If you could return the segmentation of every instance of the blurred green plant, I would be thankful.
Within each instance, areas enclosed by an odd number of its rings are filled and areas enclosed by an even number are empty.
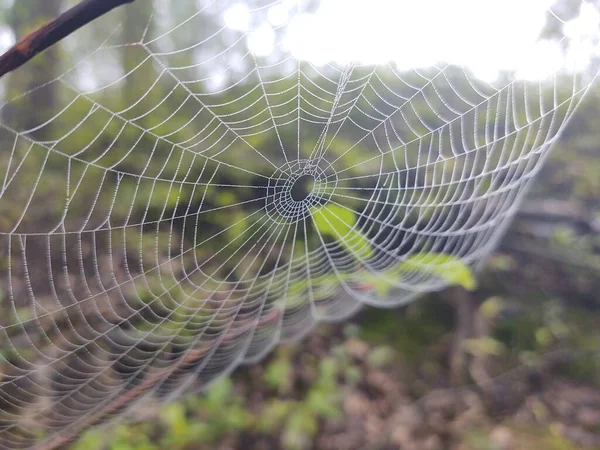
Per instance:
[[[351,210],[335,204],[329,203],[323,206],[318,206],[311,208],[311,213],[317,229],[322,234],[328,236],[338,241],[351,255],[355,255],[362,260],[370,259],[373,255],[373,251],[367,238],[359,231],[355,227],[357,222],[355,213]]]

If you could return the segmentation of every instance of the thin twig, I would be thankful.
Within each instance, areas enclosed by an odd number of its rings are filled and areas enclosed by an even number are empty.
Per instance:
[[[118,7],[136,0],[82,0],[81,2],[61,15],[53,21],[40,27],[27,35],[15,45],[0,57],[0,78],[23,65],[39,53],[52,46],[82,27]]]

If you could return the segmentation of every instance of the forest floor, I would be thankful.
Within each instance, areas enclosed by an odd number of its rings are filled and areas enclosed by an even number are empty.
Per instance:
[[[592,264],[591,271],[569,263],[573,244],[568,238],[550,241],[527,238],[528,246],[522,244],[523,221],[517,222],[500,250],[489,259],[487,267],[478,275],[480,286],[473,294],[457,288],[426,296],[403,308],[388,310],[365,309],[345,324],[321,324],[300,342],[281,345],[261,363],[239,368],[232,376],[216,382],[206,393],[161,406],[152,402],[141,405],[134,413],[134,424],[117,426],[110,438],[100,430],[92,430],[72,447],[76,450],[156,450],[165,448],[187,450],[360,450],[600,450],[600,309],[598,268]],[[575,257],[576,261],[596,261],[596,249],[586,246],[588,253]]]
[[[547,372],[523,370],[523,366],[493,379],[488,389],[472,383],[461,387],[451,387],[449,367],[435,358],[443,354],[444,339],[426,347],[423,355],[415,355],[421,363],[409,362],[390,345],[374,342],[371,336],[364,335],[361,322],[373,320],[373,311],[366,311],[350,325],[324,326],[297,344],[284,345],[262,363],[237,370],[230,381],[220,381],[206,395],[161,407],[149,408],[147,404],[140,408],[137,417],[145,421],[117,430],[111,449],[142,449],[146,446],[133,444],[131,437],[142,430],[160,448],[238,450],[312,449],[327,450],[517,450],[526,449],[557,450],[600,449],[600,388],[594,384],[562,375],[559,364]],[[390,316],[399,315],[398,311],[387,311]],[[122,447],[115,444],[126,441],[129,445]]]
[[[307,359],[323,360],[331,356],[330,348],[357,370],[356,382],[340,376],[339,414],[320,420],[319,429],[308,448],[338,450],[375,449],[430,450],[452,449],[456,450],[565,449],[600,449],[600,389],[596,386],[563,377],[556,373],[535,374],[517,369],[493,380],[487,393],[474,384],[459,388],[448,387],[449,372],[441,365],[429,360],[417,373],[410,373],[397,355],[383,347],[355,337],[343,338],[326,333],[310,336],[293,351],[303,356],[294,359],[287,398],[305,398],[306,391],[318,378]],[[248,369],[234,377],[238,394],[248,399],[248,409],[257,415],[264,413],[264,405],[278,394],[264,389],[271,362]],[[218,449],[278,449],[281,441],[250,432],[224,438]]]
[[[75,445],[74,449],[148,450],[168,448],[179,449],[258,450],[295,449],[342,450],[557,450],[600,449],[600,362],[597,355],[598,333],[597,314],[574,306],[555,315],[556,300],[544,298],[537,303],[532,296],[527,310],[512,304],[507,293],[489,290],[497,294],[486,301],[476,300],[489,292],[481,291],[471,294],[452,290],[426,297],[406,307],[394,310],[365,309],[347,324],[321,325],[300,342],[282,345],[261,363],[238,369],[230,378],[217,381],[207,393],[162,406],[145,403],[133,415],[142,422],[117,428],[109,441],[97,431]],[[457,293],[471,308],[473,325],[486,313],[490,320],[484,336],[475,329],[462,330],[455,305]],[[483,280],[488,289],[491,283],[484,273]],[[504,278],[521,275],[510,272]],[[490,260],[497,263],[500,254]]]

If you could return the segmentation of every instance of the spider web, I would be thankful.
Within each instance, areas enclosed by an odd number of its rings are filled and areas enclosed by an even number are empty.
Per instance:
[[[393,63],[372,67],[356,63],[319,65],[295,59],[283,49],[285,24],[278,29],[273,55],[262,59],[247,48],[247,32],[232,36],[225,26],[203,33],[206,14],[221,15],[231,4],[213,1],[199,6],[195,14],[175,25],[149,26],[138,42],[119,42],[116,32],[63,76],[5,103],[0,138],[3,146],[0,231],[4,316],[0,319],[3,360],[0,384],[0,447],[49,449],[74,439],[84,428],[107,421],[150,398],[166,401],[200,389],[241,364],[257,361],[281,341],[299,339],[318,321],[344,320],[365,304],[386,307],[403,305],[423,293],[466,282],[455,277],[477,269],[500,239],[529,184],[592,81],[567,72],[544,83],[510,79],[492,84],[475,78],[466,69],[452,65],[400,72]],[[48,88],[58,92],[59,104],[51,111],[36,111],[29,100]],[[126,51],[132,68],[123,74],[114,59]],[[262,2],[250,13],[259,15],[275,3]],[[156,6],[153,22],[160,22],[160,6]],[[289,14],[301,14],[301,4],[296,4]]]

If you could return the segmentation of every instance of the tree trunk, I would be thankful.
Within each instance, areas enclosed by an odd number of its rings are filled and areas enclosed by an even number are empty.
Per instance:
[[[473,326],[476,308],[476,303],[468,292],[461,288],[455,287],[448,291],[449,300],[455,311],[455,332],[449,358],[451,382],[456,386],[466,385],[467,379],[467,373],[466,373],[468,356],[464,348],[464,342],[473,336]]]
[[[127,106],[135,103],[144,93],[143,89],[147,84],[148,73],[144,69],[148,63],[134,71],[144,60],[148,55],[140,46],[133,46],[127,46],[123,48],[121,63],[125,73],[133,72],[127,77],[123,86],[123,96]],[[122,41],[128,44],[141,42],[145,34],[151,33],[152,7],[152,2],[135,2],[124,9],[124,18],[122,30]]]
[[[7,98],[15,97],[31,91],[26,100],[30,104],[29,111],[36,111],[36,114],[22,115],[18,117],[12,117],[10,105],[4,108],[4,112],[7,123],[13,124],[21,129],[30,129],[40,124],[40,118],[46,117],[56,106],[58,99],[58,92],[56,83],[45,84],[61,75],[60,48],[55,46],[35,58],[23,69],[9,76],[7,87]],[[60,16],[63,0],[19,0],[14,2],[9,14],[9,21],[15,35],[18,39],[47,22]],[[24,110],[22,100],[20,110]]]

